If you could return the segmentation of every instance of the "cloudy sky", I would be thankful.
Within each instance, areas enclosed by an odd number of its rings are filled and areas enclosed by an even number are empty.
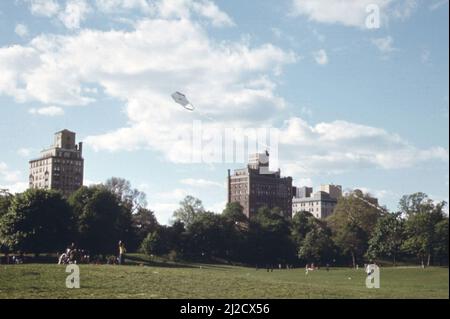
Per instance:
[[[53,142],[53,133],[64,128],[77,132],[77,137],[85,143],[85,184],[101,182],[112,176],[125,177],[147,194],[149,206],[163,223],[167,222],[181,199],[188,194],[201,198],[207,208],[220,212],[226,199],[226,170],[243,166],[238,163],[189,163],[193,120],[200,121],[205,132],[217,132],[224,128],[253,128],[270,127],[279,130],[279,162],[283,175],[293,175],[294,184],[316,186],[325,183],[342,184],[344,189],[361,188],[379,197],[381,203],[394,210],[401,195],[423,190],[436,200],[448,200],[449,186],[449,103],[448,0],[283,0],[277,1],[201,0],[6,0],[0,2],[0,186],[18,192],[27,188],[28,161]],[[196,107],[195,112],[189,112],[173,102],[169,95],[175,91],[185,92]],[[366,26],[367,4],[376,4],[380,10],[380,28],[370,29]]]

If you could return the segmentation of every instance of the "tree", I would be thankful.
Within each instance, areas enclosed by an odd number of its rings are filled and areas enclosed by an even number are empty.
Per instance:
[[[164,241],[162,241],[158,231],[153,231],[146,236],[141,245],[141,251],[148,255],[158,255],[166,253],[166,249]]]
[[[402,196],[399,202],[400,211],[408,217],[422,212],[426,213],[433,209],[433,202],[425,193],[421,192],[416,193]]]
[[[321,264],[326,264],[331,260],[334,253],[334,246],[333,242],[331,238],[331,232],[326,226],[319,223],[315,223],[311,231],[308,232],[299,248],[298,252],[298,256],[302,259],[313,262]]]
[[[368,240],[371,236],[378,219],[383,215],[376,207],[367,203],[373,201],[369,194],[363,194],[360,190],[345,196],[341,197],[338,201],[333,214],[327,219],[333,234],[333,240],[344,254],[351,256],[353,266],[356,266],[357,260],[362,259],[368,246]]]
[[[296,243],[297,247],[301,246],[308,232],[312,231],[312,226],[311,224],[315,217],[309,212],[305,211],[301,211],[296,213],[293,217],[291,227],[291,236],[294,242]]]
[[[357,260],[363,256],[367,248],[367,243],[368,239],[367,234],[360,226],[355,223],[349,223],[338,229],[334,236],[334,240],[337,246],[341,249],[342,253],[346,255],[350,255],[352,260],[352,265],[355,269],[357,262]]]
[[[37,254],[44,252],[54,252],[63,249],[72,238],[73,234],[73,220],[70,207],[59,192],[39,189],[30,189],[23,193],[15,195],[6,214],[1,217],[0,226],[0,237],[5,245],[14,251],[30,252]]]
[[[261,207],[250,221],[249,228],[249,253],[251,253],[253,261],[257,263],[270,264],[286,263],[291,261],[295,255],[295,247],[289,235],[290,226],[289,221],[282,216],[267,207]]]
[[[435,225],[435,239],[434,248],[433,252],[436,260],[439,260],[439,264],[448,264],[449,258],[449,219],[450,218],[446,217]]]
[[[378,220],[383,215],[377,208],[367,203],[373,200],[369,194],[365,194],[358,190],[340,198],[339,199],[333,214],[328,217],[328,221],[333,229],[340,227],[349,223],[353,223],[365,231],[367,235],[371,234]]]
[[[198,199],[192,196],[186,196],[180,203],[180,208],[175,211],[173,215],[175,219],[181,221],[187,226],[193,223],[196,217],[201,214],[205,212],[202,202]]]
[[[243,208],[237,201],[232,203],[227,203],[226,208],[222,211],[223,224],[225,235],[225,245],[226,249],[225,254],[227,259],[237,261],[246,261],[248,249],[248,230],[249,222],[247,216],[243,212]]]
[[[243,208],[239,202],[233,202],[231,203],[227,203],[225,208],[222,213],[222,216],[226,219],[231,222],[239,223],[243,223],[248,222],[248,220],[246,216],[243,212]]]
[[[221,258],[226,256],[226,224],[224,218],[220,215],[210,212],[204,212],[204,213],[197,215],[193,222],[187,226],[188,245],[190,254],[195,258],[209,258],[217,257]]]
[[[104,186],[113,193],[118,196],[119,200],[125,204],[133,213],[137,212],[141,208],[147,207],[146,195],[142,192],[137,189],[132,188],[131,184],[128,180],[121,178],[116,177],[112,177],[106,181]]]
[[[94,253],[112,253],[116,251],[118,241],[122,240],[126,243],[133,240],[132,236],[131,219],[131,213],[122,206],[116,195],[104,187],[100,186],[93,186],[89,187],[82,187],[69,198],[69,202],[74,212],[79,241],[82,247],[88,249]]]
[[[154,212],[148,209],[144,208],[139,208],[136,213],[132,215],[133,224],[138,242],[140,242],[150,233],[156,231],[159,226],[159,224],[155,216]]]
[[[444,220],[444,215],[443,210],[447,202],[434,203],[425,193],[417,193],[403,196],[399,204],[399,205],[406,217],[406,223],[405,225],[407,238],[405,241],[403,246],[405,250],[417,256],[424,266],[426,259],[426,266],[430,265],[432,256],[438,241],[436,238],[437,235],[436,228],[439,223]]]
[[[12,200],[14,197],[13,195],[6,190],[1,190],[0,188],[0,217],[5,214],[6,214],[11,204]]]
[[[395,213],[393,214],[387,214],[379,219],[376,225],[372,236],[369,242],[369,246],[367,256],[372,259],[382,257],[387,257],[392,258],[394,267],[396,264],[396,260],[404,241],[405,233],[405,222],[400,213]]]
[[[305,211],[300,211],[294,215],[291,227],[291,237],[296,246],[298,258],[306,262],[327,263],[331,260],[334,253],[334,244],[331,238],[331,231],[328,227],[325,222],[317,219],[310,213]]]

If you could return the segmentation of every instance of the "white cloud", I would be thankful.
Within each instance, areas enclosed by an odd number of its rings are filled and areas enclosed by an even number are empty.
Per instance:
[[[300,118],[291,118],[280,131],[280,160],[282,168],[285,174],[300,178],[316,175],[338,174],[351,170],[355,171],[370,168],[393,169],[407,168],[432,161],[447,163],[449,159],[448,150],[442,147],[431,147],[427,149],[418,149],[397,135],[380,128],[372,127],[344,121],[324,122],[312,126]]]
[[[234,22],[226,13],[219,9],[213,1],[207,0],[160,0],[156,1],[142,0],[96,0],[96,4],[99,10],[108,13],[122,12],[125,10],[138,10],[147,15],[148,16],[155,16],[166,18],[178,18],[189,19],[194,14],[199,17],[204,18],[216,27],[225,27],[234,26]]]
[[[249,41],[237,41],[217,42],[209,36],[203,24],[190,20],[189,12],[174,12],[170,6],[157,16],[141,20],[129,31],[113,30],[109,31],[85,30],[69,35],[42,35],[35,38],[26,46],[0,47],[0,93],[12,96],[21,102],[36,101],[50,105],[85,105],[95,101],[86,91],[87,87],[97,87],[108,96],[124,103],[128,124],[124,127],[90,136],[84,141],[95,150],[121,151],[149,148],[158,151],[171,162],[190,162],[192,120],[202,120],[204,131],[212,135],[213,129],[229,127],[245,128],[275,125],[272,121],[287,104],[276,92],[277,76],[285,65],[297,62],[298,56],[271,44],[251,46]],[[448,161],[448,151],[441,147],[418,149],[396,135],[379,128],[341,121],[311,125],[299,118],[290,118],[281,129],[282,136],[280,158],[284,160],[283,166],[302,179],[317,173],[335,173],[367,167],[388,169],[408,167],[433,160]],[[172,101],[170,94],[178,90],[184,92],[196,107],[196,112],[188,112]],[[164,201],[161,193],[154,202],[168,208],[174,200]]]
[[[145,13],[154,13],[155,9],[156,9],[154,3],[146,0],[96,0],[96,5],[98,9],[104,12],[109,13],[117,11],[127,10],[131,10],[135,9],[140,10]]]
[[[21,172],[12,170],[8,167],[6,163],[0,161],[0,189],[7,189],[10,193],[15,193],[24,191],[28,187],[28,183],[21,181]]]
[[[316,63],[320,65],[324,65],[328,64],[329,60],[328,61],[328,56],[325,50],[323,49],[321,49],[313,53],[313,56]]]
[[[156,2],[156,11],[158,15],[164,18],[177,18],[190,19],[191,15],[195,14],[200,17],[205,18],[214,26],[220,27],[223,26],[232,26],[235,24],[232,20],[226,13],[219,9],[213,1],[207,0],[162,0]]]
[[[59,18],[64,25],[69,29],[80,29],[80,23],[85,20],[87,15],[91,9],[87,2],[84,0],[69,0],[66,4],[65,9],[59,13]]]
[[[29,4],[31,13],[35,15],[42,16],[51,17],[55,16],[58,12],[60,8],[58,2],[54,0],[26,0]]]
[[[64,114],[64,110],[60,107],[52,106],[48,106],[50,107],[36,108],[31,108],[29,111],[30,114],[40,115],[47,116],[60,116]]]
[[[387,36],[385,37],[372,39],[372,43],[383,55],[387,55],[397,50],[394,46],[394,40],[391,36]]]
[[[204,17],[209,18],[214,26],[232,26],[235,24],[230,17],[224,12],[219,9],[212,1],[206,0],[199,1],[192,1],[192,7],[194,11]]]
[[[5,190],[13,194],[18,193],[24,192],[28,187],[29,186],[27,182],[14,182],[16,183],[6,184],[0,184],[0,189]]]
[[[202,188],[218,187],[222,188],[226,186],[222,183],[217,182],[203,179],[197,179],[189,178],[187,179],[182,179],[180,182],[185,185]]]
[[[210,205],[205,206],[205,209],[208,211],[213,212],[217,214],[221,214],[225,208],[227,203],[226,201],[223,201]]]
[[[362,28],[366,28],[366,20],[372,12],[368,8],[369,5],[376,5],[380,12],[381,26],[386,25],[391,18],[400,20],[404,20],[412,15],[418,6],[417,0],[292,0],[293,6],[293,11],[289,15],[300,16],[306,16],[309,20],[321,23],[332,24],[341,24],[345,26]]]
[[[88,179],[84,179],[83,184],[85,186],[89,186],[87,187],[101,184],[103,183],[101,182]]]
[[[22,24],[17,24],[15,28],[15,32],[18,36],[22,37],[26,37],[28,34],[28,29],[26,25]]]
[[[167,192],[147,193],[148,197],[148,205],[149,209],[153,210],[159,222],[165,224],[169,223],[172,219],[173,213],[175,210],[179,208],[179,202],[183,200],[190,193],[184,189],[176,189]]]
[[[61,6],[59,1],[53,0],[24,0],[29,3],[30,10],[33,15],[42,16],[50,18],[56,18],[67,28],[71,30],[78,29],[80,28],[80,24],[86,19],[88,13],[91,12],[91,8],[86,0],[68,0],[65,2],[65,6]],[[105,4],[111,1],[105,0]],[[113,3],[114,1],[110,2]]]
[[[366,18],[368,14],[366,11],[367,6],[373,4],[378,5],[381,11],[385,10],[391,2],[391,0],[348,0],[344,1],[340,0],[293,0],[294,15],[307,16],[310,20],[322,23],[332,24],[336,23],[354,27],[364,27]]]
[[[20,178],[21,174],[20,171],[14,171],[10,170],[6,163],[2,162],[0,162],[0,179],[7,182],[17,182]]]

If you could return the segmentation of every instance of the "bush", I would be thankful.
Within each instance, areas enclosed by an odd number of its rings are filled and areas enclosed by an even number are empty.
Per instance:
[[[147,255],[157,255],[161,253],[161,247],[162,245],[161,240],[159,235],[156,231],[148,234],[144,239],[141,244],[141,246],[140,250]]]

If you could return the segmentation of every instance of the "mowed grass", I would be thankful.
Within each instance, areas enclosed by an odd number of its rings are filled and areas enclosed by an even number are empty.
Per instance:
[[[305,275],[304,269],[278,270],[269,273],[263,269],[216,265],[196,265],[173,267],[126,266],[94,265],[80,265],[81,289],[68,289],[65,285],[66,276],[65,266],[44,264],[28,264],[24,265],[0,265],[0,298],[256,298],[409,298],[449,298],[449,268],[381,268],[381,289],[366,289],[365,284],[365,274],[362,269],[356,270],[340,268],[318,270]]]

